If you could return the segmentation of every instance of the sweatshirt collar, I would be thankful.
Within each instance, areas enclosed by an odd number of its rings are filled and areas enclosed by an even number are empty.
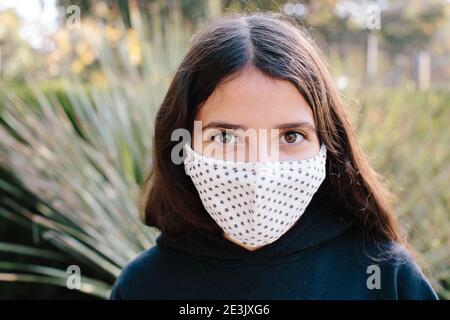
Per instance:
[[[221,235],[209,234],[198,234],[186,236],[175,237],[162,233],[156,240],[157,245],[161,247],[171,248],[185,253],[220,262],[242,262],[259,260],[270,261],[274,261],[292,256],[314,248],[338,236],[346,231],[355,221],[354,217],[340,206],[328,196],[322,192],[318,192],[312,199],[304,213],[291,229],[274,242],[253,251],[250,251],[228,240]]]

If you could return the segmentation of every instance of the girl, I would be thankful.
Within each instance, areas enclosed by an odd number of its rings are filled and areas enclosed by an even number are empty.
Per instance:
[[[113,287],[111,299],[437,299],[436,294],[414,260],[400,234],[392,211],[376,175],[358,146],[345,111],[315,45],[293,23],[278,13],[257,13],[225,17],[197,37],[176,73],[156,118],[154,138],[152,171],[143,187],[143,219],[147,225],[158,228],[161,232],[154,247],[147,250],[127,265]],[[187,143],[174,140],[176,129],[186,129],[190,135]],[[176,161],[182,145],[182,161]]]

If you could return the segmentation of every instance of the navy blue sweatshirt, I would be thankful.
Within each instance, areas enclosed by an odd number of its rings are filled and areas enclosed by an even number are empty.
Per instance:
[[[125,267],[112,288],[110,299],[437,299],[436,294],[410,254],[403,246],[393,242],[370,244],[363,240],[361,228],[350,213],[336,205],[326,197],[315,196],[298,222],[281,237],[272,243],[254,251],[249,251],[221,236],[205,234],[180,237],[172,237],[165,234],[159,235],[155,246],[142,253]]]

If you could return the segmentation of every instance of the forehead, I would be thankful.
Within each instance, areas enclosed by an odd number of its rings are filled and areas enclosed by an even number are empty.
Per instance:
[[[295,85],[286,80],[270,78],[264,74],[258,69],[252,66],[244,69],[236,76],[220,84],[213,92],[197,113],[195,119],[203,121],[205,123],[211,121],[219,121],[245,125],[247,127],[260,128],[265,127],[267,128],[284,122],[303,121],[307,121],[314,125],[312,110]]]

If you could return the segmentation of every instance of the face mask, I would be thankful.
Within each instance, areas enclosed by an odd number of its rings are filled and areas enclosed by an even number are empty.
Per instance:
[[[201,155],[187,144],[184,146],[186,156],[184,160],[185,171],[191,178],[198,192],[205,209],[229,237],[238,242],[251,247],[256,247],[265,245],[275,241],[290,229],[304,212],[315,193],[325,178],[326,148],[323,144],[318,154],[308,159],[291,161],[245,162],[221,160]]]

